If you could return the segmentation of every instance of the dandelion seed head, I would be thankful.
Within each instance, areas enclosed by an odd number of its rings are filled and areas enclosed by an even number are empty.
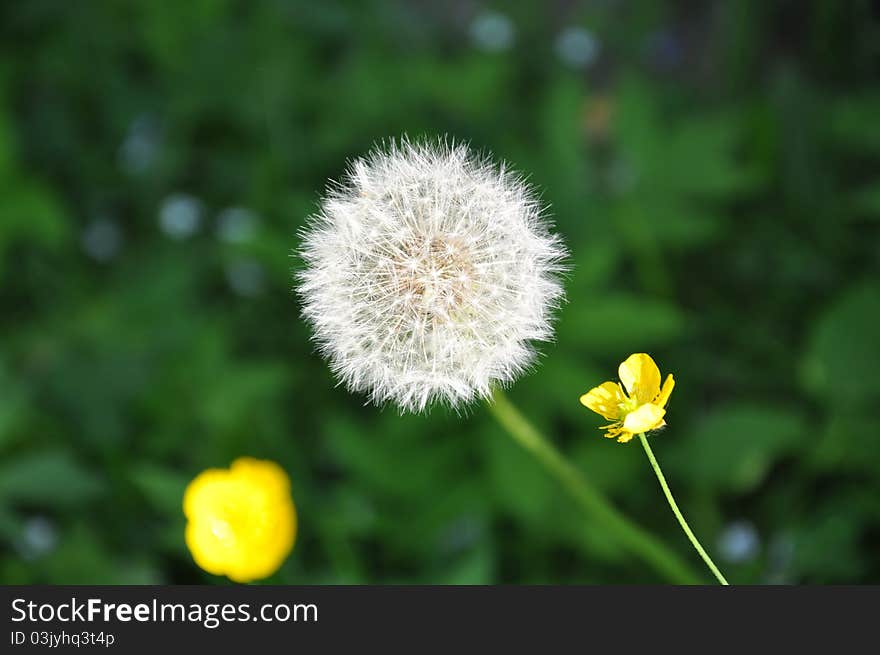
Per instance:
[[[355,160],[340,183],[333,183],[303,233],[300,254],[306,266],[296,279],[305,317],[314,330],[314,340],[340,381],[354,391],[366,393],[374,404],[394,402],[404,411],[420,411],[436,401],[456,406],[490,394],[492,386],[508,384],[535,360],[534,342],[552,339],[551,317],[563,294],[559,277],[566,252],[559,237],[550,233],[539,200],[519,175],[474,154],[466,145],[441,142],[412,143],[406,139],[375,148],[368,156]]]

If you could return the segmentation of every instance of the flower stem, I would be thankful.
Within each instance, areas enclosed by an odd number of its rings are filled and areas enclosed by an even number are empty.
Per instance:
[[[644,433],[640,433],[639,437],[643,447],[658,479],[668,502],[686,535],[700,556],[718,580],[723,585],[729,585],[726,579],[703,548],[690,528],[674,499],[659,465],[649,445]]]
[[[663,543],[619,512],[601,492],[591,485],[578,469],[573,466],[552,443],[546,440],[518,410],[501,390],[496,389],[488,406],[494,416],[516,442],[536,457],[546,470],[556,478],[584,511],[614,534],[620,543],[632,553],[639,556],[670,581],[681,584],[700,584],[700,579],[693,570]]]

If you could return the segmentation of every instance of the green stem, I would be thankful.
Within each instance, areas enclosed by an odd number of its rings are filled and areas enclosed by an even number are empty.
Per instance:
[[[662,488],[667,500],[683,530],[698,553],[711,571],[722,585],[728,585],[728,582],[699,542],[689,526],[677,505],[670,490],[663,474],[644,433],[639,434],[640,440]]]
[[[690,567],[660,541],[623,515],[548,441],[537,431],[500,390],[495,390],[492,401],[487,404],[497,420],[520,445],[535,456],[545,469],[555,477],[582,509],[612,532],[621,544],[632,553],[641,557],[666,578],[680,584],[700,584],[700,579]]]

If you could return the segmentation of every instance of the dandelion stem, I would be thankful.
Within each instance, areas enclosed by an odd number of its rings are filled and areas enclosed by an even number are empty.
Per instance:
[[[552,443],[545,439],[509,400],[501,390],[495,389],[492,401],[488,403],[490,411],[515,441],[536,457],[546,470],[554,476],[584,511],[614,534],[620,543],[632,553],[639,556],[648,563],[658,572],[671,581],[681,584],[700,584],[700,578],[693,570],[663,543],[619,512],[601,492],[591,485],[578,469],[573,466]]]
[[[668,502],[686,535],[700,556],[717,579],[723,585],[730,585],[710,557],[701,545],[689,526],[679,508],[674,498],[644,433],[640,433],[639,437],[643,447],[658,479]]]

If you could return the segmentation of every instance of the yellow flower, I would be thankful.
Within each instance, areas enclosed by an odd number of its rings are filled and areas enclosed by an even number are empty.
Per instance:
[[[242,583],[271,576],[281,566],[293,547],[297,530],[296,510],[291,496],[289,479],[283,469],[274,462],[245,457],[234,460],[229,469],[208,469],[191,481],[184,494],[183,511],[188,521],[185,534],[186,543],[196,563],[207,572],[216,575],[225,575],[233,581]]]
[[[634,435],[663,427],[666,404],[674,386],[674,379],[672,375],[668,375],[661,389],[661,374],[654,360],[648,354],[638,353],[631,356],[619,366],[619,378],[623,384],[608,381],[592,389],[579,398],[582,405],[614,422],[601,428],[608,430],[605,436],[609,438],[617,438],[618,442],[628,442]]]

